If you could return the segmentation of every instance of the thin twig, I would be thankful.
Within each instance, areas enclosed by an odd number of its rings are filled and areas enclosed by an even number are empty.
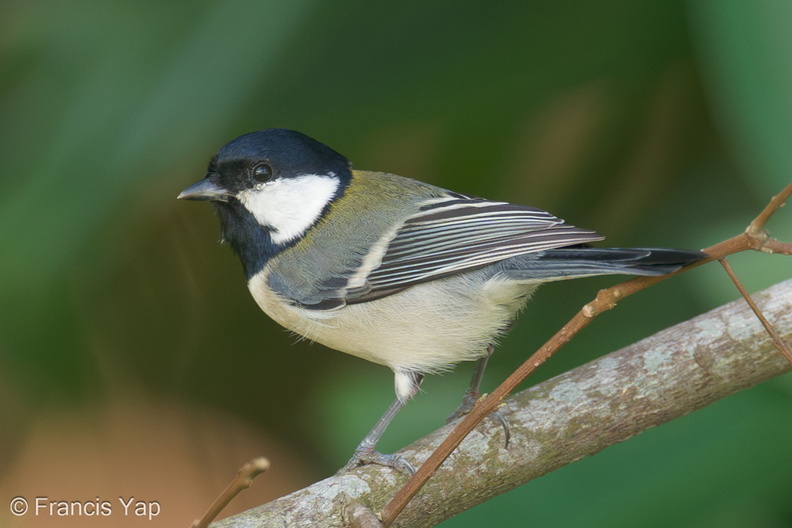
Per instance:
[[[774,327],[766,318],[744,286],[737,276],[733,269],[725,257],[718,260],[719,261],[738,290],[770,336],[775,346],[788,362],[792,365],[792,348],[789,343],[780,336]]]
[[[250,461],[243,466],[229,485],[214,502],[200,520],[196,520],[192,525],[192,528],[206,528],[232,500],[238,494],[249,487],[254,479],[260,474],[269,469],[270,465],[269,460],[263,457],[259,457]]]
[[[792,184],[790,184],[777,195],[773,197],[767,205],[762,211],[751,223],[746,230],[749,235],[755,237],[761,234],[767,222],[779,208],[783,207],[785,202],[792,194]]]
[[[708,257],[675,273],[658,277],[639,277],[599,292],[594,300],[585,306],[549,340],[489,395],[479,400],[471,411],[426,460],[384,508],[380,515],[386,528],[390,525],[442,463],[462,441],[484,418],[497,409],[503,400],[523,381],[576,334],[590,323],[596,315],[613,308],[619,300],[679,273],[708,262],[739,252],[751,249],[762,251],[792,254],[792,245],[770,240],[764,230],[765,224],[792,193],[792,183],[774,197],[743,233],[704,250]],[[770,251],[767,247],[769,241],[774,242],[773,249],[781,251]]]

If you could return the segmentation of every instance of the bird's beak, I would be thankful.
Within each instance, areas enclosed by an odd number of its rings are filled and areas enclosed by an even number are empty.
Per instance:
[[[203,201],[221,201],[226,202],[232,196],[229,191],[213,182],[208,177],[195,183],[187,188],[178,195],[176,199],[183,199]]]

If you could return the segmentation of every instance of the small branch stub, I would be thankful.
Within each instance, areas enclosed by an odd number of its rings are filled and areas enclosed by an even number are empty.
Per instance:
[[[238,472],[234,479],[209,508],[202,518],[193,523],[192,528],[206,528],[233,499],[237,495],[242,491],[250,486],[255,478],[260,474],[268,470],[270,466],[269,459],[262,457],[258,457],[245,464]]]
[[[371,509],[356,501],[349,503],[345,509],[345,514],[346,522],[349,528],[383,528],[383,524],[379,518]]]

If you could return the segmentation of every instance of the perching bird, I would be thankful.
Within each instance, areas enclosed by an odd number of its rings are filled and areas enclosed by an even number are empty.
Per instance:
[[[177,198],[212,201],[220,220],[222,239],[240,256],[249,290],[261,309],[282,326],[310,340],[391,368],[395,375],[396,400],[358,447],[345,469],[373,462],[412,472],[412,466],[403,458],[374,451],[377,443],[390,421],[418,389],[425,374],[445,370],[457,362],[478,360],[477,369],[458,414],[468,411],[478,396],[480,379],[493,346],[540,283],[584,276],[610,274],[657,275],[670,273],[703,257],[697,250],[592,248],[588,244],[604,239],[592,231],[577,228],[537,208],[477,198],[388,173],[353,170],[347,159],[327,146],[299,132],[283,129],[268,129],[240,136],[222,147],[211,161],[205,178],[184,190]]]

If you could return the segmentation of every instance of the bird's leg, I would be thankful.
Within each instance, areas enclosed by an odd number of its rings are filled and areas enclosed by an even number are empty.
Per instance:
[[[366,464],[376,464],[390,467],[408,475],[415,474],[415,468],[404,458],[395,454],[382,454],[375,450],[377,443],[393,419],[404,406],[409,398],[416,394],[423,379],[423,374],[415,372],[409,372],[409,378],[410,384],[408,397],[397,397],[355,450],[354,455],[338,473],[342,473]]]
[[[485,355],[478,359],[476,363],[471,381],[463,396],[462,401],[459,406],[447,419],[447,423],[467,414],[471,411],[476,402],[480,396],[480,385],[489,359],[494,351],[494,346],[491,344],[487,347]]]
[[[446,424],[469,413],[481,395],[480,392],[480,385],[489,359],[494,352],[494,345],[491,344],[487,347],[485,355],[478,359],[476,363],[471,381],[463,396],[462,401],[457,409],[447,418]],[[494,411],[489,416],[499,422],[504,430],[505,438],[505,446],[508,447],[510,436],[510,430],[508,424],[499,411]]]

